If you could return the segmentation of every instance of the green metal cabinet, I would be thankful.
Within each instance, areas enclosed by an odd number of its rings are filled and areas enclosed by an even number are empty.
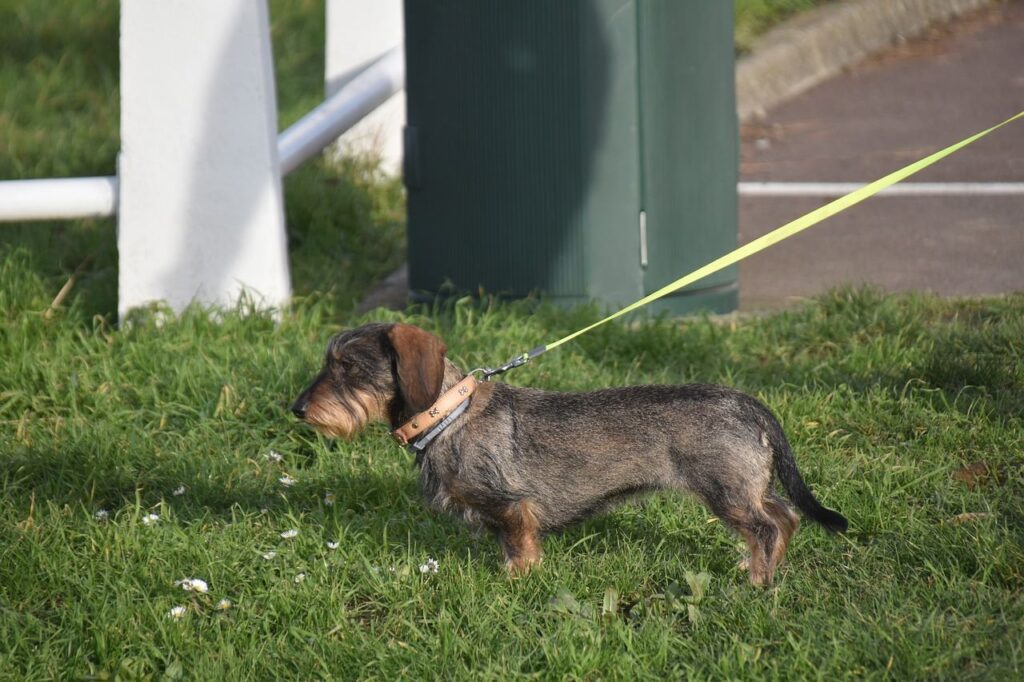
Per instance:
[[[732,3],[702,0],[405,0],[408,119],[403,173],[408,193],[408,253],[411,290],[423,296],[465,291],[518,296],[539,292],[558,302],[572,304],[596,300],[612,308],[631,302],[736,247],[737,120],[735,115]],[[736,272],[732,267],[654,305],[655,309],[681,314],[699,309],[726,311],[737,305]]]

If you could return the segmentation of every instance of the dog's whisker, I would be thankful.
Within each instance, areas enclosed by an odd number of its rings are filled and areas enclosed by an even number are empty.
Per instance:
[[[349,438],[359,430],[360,423],[350,409],[344,404],[332,398],[332,397],[318,399],[312,403],[306,413],[305,420],[326,435],[334,437]]]

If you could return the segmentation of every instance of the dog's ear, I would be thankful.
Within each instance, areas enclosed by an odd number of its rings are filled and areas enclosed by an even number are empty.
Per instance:
[[[413,413],[421,412],[431,405],[440,395],[444,373],[444,358],[447,348],[438,337],[412,325],[404,324],[394,324],[388,332],[388,338],[395,351],[399,390],[406,403],[408,409]]]

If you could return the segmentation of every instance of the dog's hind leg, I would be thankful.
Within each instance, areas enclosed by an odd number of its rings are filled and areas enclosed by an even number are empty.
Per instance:
[[[507,505],[501,514],[497,526],[498,537],[501,543],[506,561],[506,567],[510,574],[522,574],[527,572],[542,559],[542,546],[540,536],[540,524],[533,504],[526,500]]]
[[[739,566],[749,571],[750,582],[756,586],[766,586],[771,584],[777,564],[776,557],[780,557],[779,546],[789,538],[775,519],[765,509],[729,504],[719,499],[706,500],[710,508],[721,520],[738,533],[747,543],[749,555]]]
[[[773,551],[768,558],[768,573],[773,574],[783,560],[790,540],[800,525],[800,519],[786,502],[770,491],[765,497],[763,501],[765,512],[772,518],[779,530],[780,534]]]

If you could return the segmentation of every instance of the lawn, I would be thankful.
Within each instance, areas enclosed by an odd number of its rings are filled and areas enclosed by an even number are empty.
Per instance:
[[[324,302],[302,304],[277,324],[264,315],[211,317],[196,309],[171,322],[141,315],[120,332],[84,308],[85,295],[47,316],[52,290],[24,249],[0,260],[0,487],[0,676],[23,679],[160,676],[209,678],[506,678],[509,674],[550,678],[832,679],[854,677],[1010,679],[1021,673],[1024,449],[1024,296],[952,303],[926,297],[890,297],[868,290],[835,292],[792,311],[740,322],[648,320],[631,327],[608,325],[510,375],[516,383],[567,391],[640,382],[716,381],[747,389],[767,402],[785,423],[806,478],[824,502],[849,516],[852,531],[838,538],[805,523],[772,590],[756,590],[736,567],[738,542],[698,504],[669,495],[656,496],[548,539],[544,566],[525,579],[506,579],[496,543],[426,510],[419,501],[412,458],[376,427],[354,442],[327,442],[290,419],[286,406],[316,369],[325,340],[338,326]],[[567,314],[538,303],[496,304],[465,300],[445,308],[370,316],[417,322],[445,336],[455,361],[467,367],[497,361],[596,318],[593,309]],[[188,593],[175,583],[190,577],[207,581],[208,594]]]
[[[771,590],[755,590],[736,566],[740,543],[697,503],[671,495],[654,496],[547,539],[545,564],[527,578],[507,579],[496,543],[422,507],[412,459],[377,426],[353,442],[328,442],[293,420],[286,407],[316,370],[330,333],[371,319],[413,321],[445,337],[453,360],[467,367],[494,363],[598,319],[596,308],[561,311],[542,302],[456,301],[440,306],[354,316],[351,303],[402,258],[402,198],[396,182],[380,182],[364,163],[352,161],[339,168],[313,163],[287,181],[289,238],[298,302],[282,316],[191,310],[178,317],[143,310],[122,328],[115,327],[116,262],[111,221],[0,226],[0,679],[438,679],[566,678],[571,679],[1009,679],[1022,677],[1024,602],[1024,295],[950,302],[923,295],[891,296],[869,289],[837,290],[790,311],[754,318],[641,319],[630,325],[607,325],[507,376],[512,383],[573,391],[633,383],[720,382],[757,394],[781,417],[807,481],[822,501],[850,518],[851,532],[837,538],[806,522]],[[112,173],[117,143],[116,2],[0,2],[0,178]],[[322,48],[321,3],[273,1],[283,123],[315,104]],[[204,580],[207,592],[184,590],[184,579]],[[70,282],[70,293],[55,307],[58,290]]]

